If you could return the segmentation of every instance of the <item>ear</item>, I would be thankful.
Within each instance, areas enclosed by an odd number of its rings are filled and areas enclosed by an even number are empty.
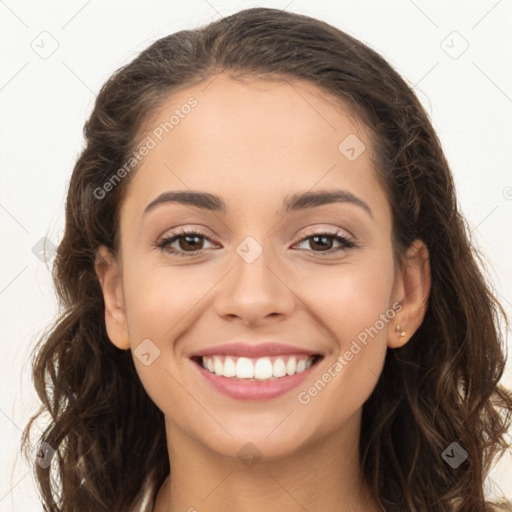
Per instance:
[[[100,246],[96,255],[95,268],[103,293],[105,308],[105,323],[108,336],[112,343],[120,349],[129,349],[130,345],[127,325],[122,283],[122,272],[119,264],[109,250],[104,246]]]
[[[431,283],[431,276],[428,250],[424,242],[418,239],[410,247],[407,252],[403,263],[396,276],[395,301],[401,304],[401,309],[397,308],[394,322],[390,322],[388,336],[388,348],[399,348],[407,343],[423,321],[427,307]]]

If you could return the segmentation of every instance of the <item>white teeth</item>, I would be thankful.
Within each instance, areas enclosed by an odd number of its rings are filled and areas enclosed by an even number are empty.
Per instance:
[[[278,357],[274,362],[273,367],[273,376],[276,377],[282,377],[286,375],[287,374],[286,370],[286,366],[282,358]]]
[[[258,358],[254,367],[254,377],[258,379],[267,379],[273,376],[273,366],[269,358],[260,358],[259,360]]]
[[[223,365],[219,357],[218,356],[214,356],[213,360],[214,364],[214,371],[216,375],[218,375],[222,376],[223,374]]]
[[[254,359],[243,357],[238,358],[227,356],[223,360],[221,356],[206,356],[202,358],[202,366],[217,375],[232,378],[254,380],[267,380],[300,373],[311,367],[314,357],[303,357],[299,358],[292,356],[285,362],[286,357],[277,357],[273,363],[269,357],[265,357]]]
[[[292,375],[296,373],[296,362],[295,357],[291,357],[286,364],[286,371],[288,375]]]
[[[237,362],[236,367],[236,376],[239,378],[254,378],[254,365],[250,359],[244,357],[240,357]]]
[[[223,367],[223,370],[222,375],[225,377],[232,377],[236,376],[236,366],[232,358],[230,357],[226,357]]]

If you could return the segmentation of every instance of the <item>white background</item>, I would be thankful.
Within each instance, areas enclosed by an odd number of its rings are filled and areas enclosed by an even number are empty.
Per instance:
[[[316,17],[350,33],[381,53],[414,88],[431,116],[454,174],[461,208],[486,259],[488,272],[497,294],[510,315],[512,307],[511,253],[512,187],[511,159],[512,109],[512,0],[446,1],[404,0],[388,1],[280,0],[264,2],[207,0],[171,1],[29,1],[0,0],[0,109],[0,220],[2,256],[0,271],[1,342],[0,347],[0,512],[41,511],[31,473],[19,453],[20,434],[29,416],[38,407],[30,376],[29,353],[41,332],[56,315],[56,303],[48,268],[31,250],[45,235],[57,245],[63,232],[65,191],[76,158],[82,147],[82,127],[93,106],[95,94],[110,75],[155,40],[170,33],[197,26],[248,7],[263,6],[282,8]],[[509,453],[494,467],[488,489],[499,494],[501,490],[512,500],[512,457]],[[503,383],[512,387],[512,369],[509,361]],[[39,55],[53,46],[59,46],[51,56]]]

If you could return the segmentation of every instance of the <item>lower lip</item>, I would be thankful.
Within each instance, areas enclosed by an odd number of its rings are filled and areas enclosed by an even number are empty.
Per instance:
[[[219,376],[205,369],[194,361],[191,361],[199,371],[202,376],[219,392],[231,398],[242,400],[267,400],[281,396],[302,384],[321,361],[320,360],[304,371],[290,376],[286,376],[267,381],[247,381]]]

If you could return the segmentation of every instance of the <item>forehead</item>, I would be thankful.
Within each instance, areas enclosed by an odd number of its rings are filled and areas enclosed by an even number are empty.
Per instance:
[[[152,140],[151,149],[141,161],[129,188],[128,196],[146,204],[138,206],[139,210],[157,195],[166,190],[202,190],[243,203],[272,204],[275,212],[280,198],[293,192],[311,190],[315,188],[347,188],[358,196],[379,187],[370,159],[370,140],[363,126],[345,105],[312,84],[302,81],[272,81],[245,77],[242,82],[224,74],[209,79],[202,83],[171,94],[145,123],[141,141]]]

